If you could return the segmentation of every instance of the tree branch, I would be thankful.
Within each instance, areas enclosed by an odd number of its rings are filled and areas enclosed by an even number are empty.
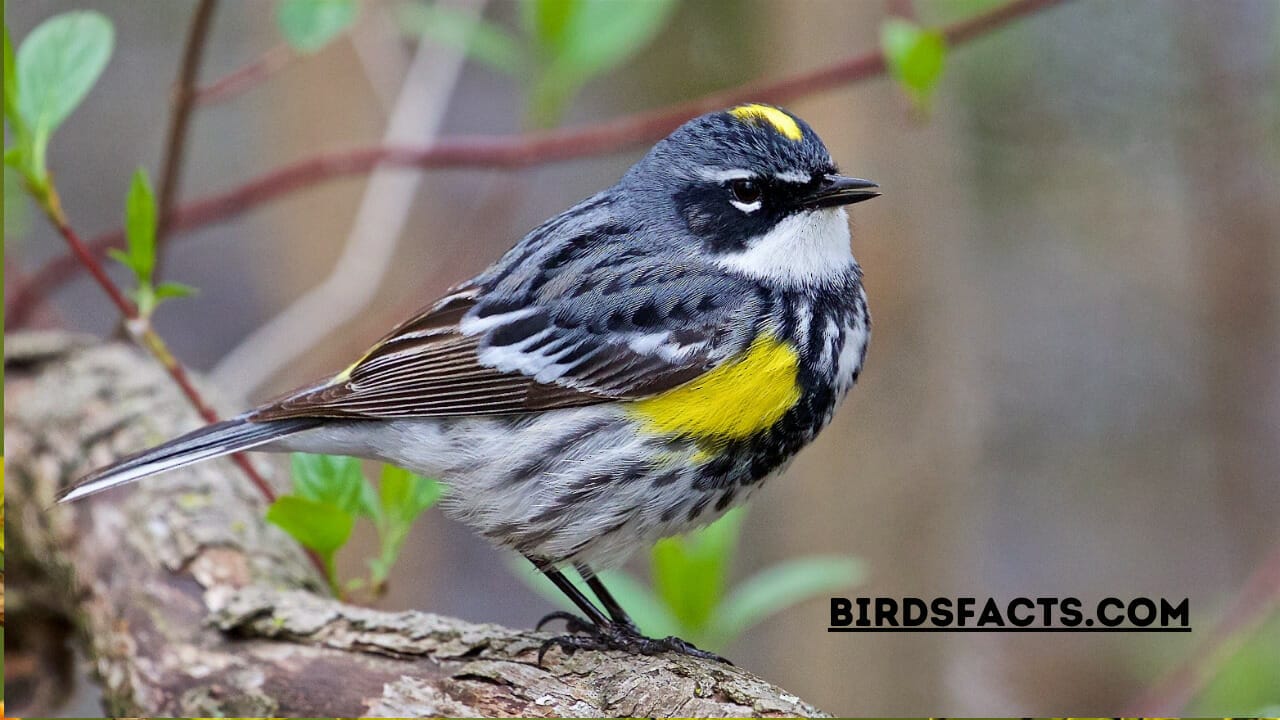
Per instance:
[[[134,348],[19,334],[7,338],[5,428],[10,542],[43,573],[24,583],[71,618],[104,688],[107,710],[114,716],[506,716],[819,716],[819,710],[741,669],[682,656],[637,656],[616,652],[549,653],[544,668],[536,664],[537,648],[547,635],[474,624],[421,612],[390,613],[349,606],[305,591],[321,587],[296,546],[263,520],[259,499],[242,483],[227,482],[228,466],[220,460],[185,468],[159,479],[68,506],[48,508],[56,488],[85,468],[146,444],[152,435],[170,433],[197,421],[153,364],[141,362]],[[21,632],[25,623],[14,621],[8,632]]]
[[[186,40],[181,64],[171,103],[171,109],[160,178],[157,193],[157,226],[154,275],[156,279],[160,278],[175,202],[179,189],[191,115],[195,102],[195,86],[217,0],[198,0]]]
[[[876,49],[815,70],[771,82],[755,82],[661,109],[636,114],[593,125],[507,137],[462,137],[440,141],[425,147],[375,146],[317,155],[269,171],[230,190],[193,201],[174,210],[172,230],[182,231],[218,222],[311,185],[353,174],[365,174],[378,165],[423,168],[517,168],[559,162],[616,152],[654,142],[697,114],[752,100],[779,103],[882,75],[887,67],[881,51]],[[962,45],[1023,17],[1046,10],[1067,0],[1013,0],[1000,7],[941,29],[951,47]],[[30,281],[17,291],[7,314],[12,325],[21,326],[39,295],[75,276],[77,263],[65,257],[52,260],[31,275]],[[94,239],[90,247],[99,255],[123,242],[123,232],[118,229]]]

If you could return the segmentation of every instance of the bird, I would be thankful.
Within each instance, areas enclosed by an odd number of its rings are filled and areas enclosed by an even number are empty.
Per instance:
[[[441,479],[448,486],[443,510],[489,540],[524,555],[582,613],[553,612],[542,621],[564,619],[567,633],[545,641],[539,651],[539,664],[548,650],[622,650],[640,654],[677,653],[724,660],[679,638],[644,636],[595,573],[662,539],[708,523],[750,498],[826,426],[862,369],[870,336],[870,319],[860,266],[853,255],[847,206],[879,196],[877,183],[840,174],[825,144],[806,122],[780,106],[750,102],[690,119],[656,144],[616,182],[534,228],[493,264],[394,328],[346,369],[229,419],[213,423],[95,471],[60,492],[60,502],[72,501],[161,472],[241,451],[322,453],[378,460]],[[568,580],[570,568],[581,576],[595,601]]]

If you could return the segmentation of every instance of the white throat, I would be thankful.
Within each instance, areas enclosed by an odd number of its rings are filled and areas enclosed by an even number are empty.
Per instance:
[[[750,239],[746,250],[717,258],[716,262],[726,268],[755,278],[789,286],[815,285],[844,275],[855,263],[850,247],[850,233],[847,214],[843,206],[796,213],[781,221],[765,235]]]

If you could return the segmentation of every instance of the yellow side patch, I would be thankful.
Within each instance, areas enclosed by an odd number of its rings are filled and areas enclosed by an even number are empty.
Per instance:
[[[738,119],[749,122],[763,121],[768,123],[780,134],[793,141],[800,141],[803,137],[801,129],[794,119],[786,113],[774,107],[758,104],[745,104],[732,109],[728,112]]]
[[[747,438],[770,427],[800,400],[801,392],[797,383],[798,355],[791,346],[769,335],[760,335],[744,354],[681,386],[633,404],[630,409],[649,431],[664,434],[683,435],[705,440],[730,440]]]

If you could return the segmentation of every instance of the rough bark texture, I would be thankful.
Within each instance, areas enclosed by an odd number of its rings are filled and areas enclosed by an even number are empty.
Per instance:
[[[5,438],[8,516],[13,544],[41,575],[28,583],[74,620],[105,689],[109,712],[118,716],[621,716],[817,716],[818,709],[740,669],[678,656],[639,657],[610,652],[548,653],[545,669],[536,665],[536,650],[545,635],[474,624],[422,612],[383,612],[343,604],[318,594],[321,585],[295,544],[264,521],[260,499],[229,462],[213,462],[74,505],[51,507],[55,488],[92,467],[195,425],[195,417],[156,366],[134,349],[61,336],[22,335],[6,337]]]

